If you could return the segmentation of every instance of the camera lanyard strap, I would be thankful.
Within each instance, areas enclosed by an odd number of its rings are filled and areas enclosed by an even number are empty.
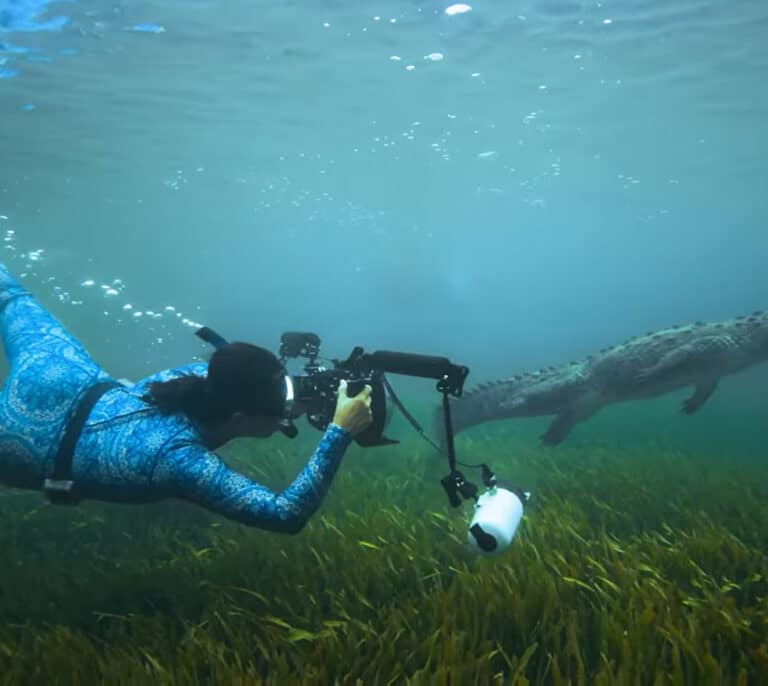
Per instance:
[[[382,373],[381,378],[389,398],[398,410],[417,432],[420,436],[439,452],[443,452],[440,448],[424,431],[422,427],[412,414],[407,410],[395,393],[387,378]]]
[[[427,435],[420,424],[416,419],[405,407],[397,396],[385,375],[381,374],[381,378],[388,395],[393,404],[423,439],[429,443],[439,453],[447,454],[448,461],[451,474],[456,474],[456,460],[453,431],[448,393],[445,389],[442,393],[443,397],[443,406],[444,424],[446,443],[446,450],[444,450]]]

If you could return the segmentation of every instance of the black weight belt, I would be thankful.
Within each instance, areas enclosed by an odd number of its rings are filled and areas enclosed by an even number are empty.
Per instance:
[[[109,390],[123,385],[118,382],[109,380],[94,385],[87,389],[80,397],[68,422],[54,461],[54,471],[52,477],[44,480],[43,489],[51,503],[73,505],[77,504],[80,499],[77,486],[72,479],[72,463],[75,447],[82,431],[83,426],[89,415],[91,410],[100,397]]]

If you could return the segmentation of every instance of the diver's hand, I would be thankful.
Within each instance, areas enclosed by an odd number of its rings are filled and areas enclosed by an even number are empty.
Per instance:
[[[355,397],[348,397],[346,380],[340,380],[337,403],[333,422],[354,436],[367,428],[372,423],[371,400],[372,387],[367,384]]]

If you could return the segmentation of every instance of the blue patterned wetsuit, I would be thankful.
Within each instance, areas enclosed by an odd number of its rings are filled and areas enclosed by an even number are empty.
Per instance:
[[[156,374],[136,384],[107,391],[92,409],[75,448],[71,474],[83,498],[139,503],[174,497],[189,500],[242,523],[276,531],[296,533],[320,505],[352,436],[347,431],[331,423],[305,468],[284,492],[277,494],[228,468],[216,454],[207,450],[195,425],[183,414],[163,415],[140,399],[150,381],[164,381],[185,374],[207,375],[207,363],[195,363]],[[53,473],[54,458],[75,403],[87,387],[110,378],[92,359],[80,343],[61,326],[17,280],[0,264],[0,330],[10,370],[0,397],[0,484],[39,489]]]

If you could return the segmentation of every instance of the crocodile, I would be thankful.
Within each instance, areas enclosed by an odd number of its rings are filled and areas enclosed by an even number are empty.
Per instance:
[[[609,404],[654,397],[687,387],[693,387],[693,391],[682,403],[681,412],[691,415],[700,409],[713,394],[721,377],[739,372],[755,365],[768,362],[768,312],[759,311],[728,320],[709,323],[699,321],[685,326],[675,326],[633,338],[578,361],[545,368],[486,383],[451,401],[454,434],[475,425],[494,420],[522,417],[555,416],[539,440],[545,445],[556,445],[563,441],[576,424],[592,416],[601,408]],[[435,419],[441,416],[438,408]]]

